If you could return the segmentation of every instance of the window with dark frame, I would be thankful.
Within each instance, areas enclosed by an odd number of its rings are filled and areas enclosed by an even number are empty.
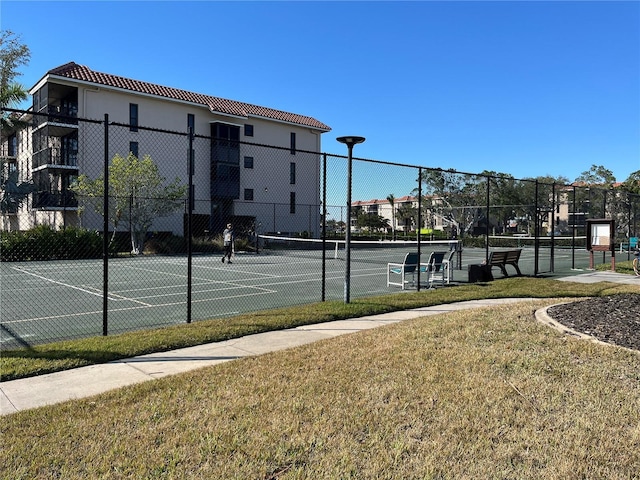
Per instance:
[[[195,133],[195,115],[193,114],[187,114],[187,126],[190,131],[192,128]]]
[[[253,137],[254,135],[254,126],[250,124],[245,124],[244,127],[244,136]]]
[[[254,197],[254,190],[252,189],[247,189],[249,188],[245,189],[244,190],[244,200],[247,201],[253,201]]]
[[[139,157],[139,146],[138,142],[129,142],[129,152],[137,158]]]
[[[254,167],[254,157],[246,156],[244,158],[244,168],[249,169],[253,169]]]
[[[290,212],[291,214],[295,214],[296,212],[296,196],[295,192],[290,192]]]
[[[290,162],[290,184],[295,184],[296,182],[296,163],[294,162]]]
[[[241,159],[240,146],[241,126],[218,122],[210,123],[211,135],[210,168],[210,194],[217,199],[226,200],[243,198],[243,191],[240,185],[240,177]]]
[[[290,135],[290,153],[293,155],[297,154],[296,153],[296,134],[295,132],[291,132]]]
[[[129,119],[130,131],[135,132],[139,131],[138,130],[138,124],[139,118],[138,105],[133,103],[130,103],[129,108]]]
[[[14,157],[17,156],[18,148],[17,135],[14,133],[8,136],[8,156]]]

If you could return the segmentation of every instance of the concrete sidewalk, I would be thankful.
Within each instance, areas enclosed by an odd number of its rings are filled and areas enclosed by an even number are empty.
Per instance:
[[[529,298],[506,298],[477,300],[448,304],[304,326],[291,329],[262,333],[221,342],[202,345],[166,352],[151,354],[39,376],[0,383],[0,416],[25,410],[91,396],[125,386],[241,358],[289,348],[349,333],[361,331],[410,319],[453,311],[516,302],[540,300]],[[558,279],[572,282],[591,283],[602,281],[640,285],[640,277],[604,272],[591,272]]]
[[[577,274],[574,276],[570,276],[557,278],[557,280],[584,283],[610,282],[628,284],[640,286],[640,277],[637,276],[617,273],[610,271],[594,271],[596,270]]]

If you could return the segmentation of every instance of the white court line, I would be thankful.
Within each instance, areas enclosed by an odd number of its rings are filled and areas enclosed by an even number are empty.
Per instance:
[[[256,294],[271,293],[277,293],[277,291],[271,290],[266,288],[249,286],[243,285],[237,285],[229,283],[226,287],[216,288],[217,289],[195,290],[192,289],[192,293],[197,294],[209,293],[214,292],[218,292],[228,290],[247,289],[254,290]],[[184,291],[160,295],[153,295],[137,297],[142,299],[155,298],[166,298],[179,295],[183,297],[186,293],[186,287]],[[209,299],[212,300],[216,300],[219,298]],[[156,307],[153,304],[149,306]]]
[[[53,320],[57,319],[102,314],[103,310],[96,310],[98,311],[83,312],[44,317],[38,317],[16,320],[3,321],[3,324],[17,324],[43,320]],[[135,310],[160,308],[181,305],[185,305],[185,301],[183,301],[147,306],[142,305],[137,306],[109,309],[109,313],[116,312],[121,312]],[[201,303],[205,302],[227,300],[237,298],[248,297],[272,293],[274,291],[263,291],[265,292],[234,295],[216,298],[209,298],[197,300],[192,300],[192,303]],[[223,313],[219,313],[217,314],[207,315],[207,318],[212,318],[218,316],[223,316],[228,315]],[[230,312],[229,314],[237,314],[241,313],[237,311],[235,312]]]
[[[38,278],[47,282],[59,285],[66,287],[84,292],[94,296],[103,297],[102,293],[99,293],[69,284],[51,279],[28,271],[18,267],[9,267],[11,268],[25,274]],[[106,297],[111,300],[116,300],[112,298]]]
[[[243,284],[238,281],[225,281],[206,279],[198,279],[202,281],[196,283],[192,283],[192,288],[195,289],[206,286],[215,285],[219,285],[221,288],[206,290],[203,291],[218,291],[233,288],[244,288],[258,290],[264,290],[259,286],[255,286]],[[164,285],[152,287],[143,287],[132,289],[118,290],[114,289],[111,294],[118,294],[114,292],[128,293],[137,292],[148,292],[162,290],[186,289],[186,283],[179,283],[171,285]],[[184,290],[182,293],[160,293],[152,295],[142,296],[135,298],[152,298],[165,297],[175,295],[184,294]],[[121,295],[124,299],[129,298]],[[270,277],[273,278],[280,278],[278,277]]]
[[[167,272],[149,268],[133,267],[126,267],[133,270],[139,270],[151,273],[155,273],[160,275],[164,275],[177,277],[182,278],[187,278],[187,273],[175,273]],[[211,266],[205,268],[222,271],[231,271],[245,273],[249,273],[253,275],[277,278],[278,275],[271,274],[267,274],[256,272],[246,272],[242,270],[234,270],[233,268],[223,267],[215,267]],[[211,279],[195,276],[191,275],[193,280],[211,281]],[[199,266],[196,268],[204,268],[206,267]]]
[[[126,297],[117,293],[116,294],[113,290],[109,293],[110,297],[109,296],[108,299],[114,301],[129,301],[134,303],[138,303],[144,306],[152,306],[154,305],[150,304],[132,298]],[[89,288],[93,288],[97,291],[99,291],[97,288],[93,287],[86,287]],[[118,297],[116,298],[111,298],[113,297]]]

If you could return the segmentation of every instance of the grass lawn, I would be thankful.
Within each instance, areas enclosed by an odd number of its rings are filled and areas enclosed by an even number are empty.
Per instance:
[[[0,478],[235,478],[239,479],[340,478],[395,478],[632,479],[640,472],[640,353],[571,338],[533,320],[534,309],[573,297],[638,292],[637,286],[605,283],[583,285],[544,279],[515,278],[480,284],[357,300],[351,304],[327,303],[244,315],[225,322],[203,322],[156,331],[57,344],[3,356],[1,367],[16,377],[124,356],[307,323],[469,299],[526,296],[541,299],[520,304],[444,314],[347,335],[288,350],[240,360],[109,392],[92,398],[21,412],[0,418],[3,448],[0,452]]]

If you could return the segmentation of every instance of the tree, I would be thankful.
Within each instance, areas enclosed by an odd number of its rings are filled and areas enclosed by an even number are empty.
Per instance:
[[[631,173],[627,179],[622,183],[622,188],[626,191],[631,193],[640,195],[640,170]]]
[[[131,153],[125,158],[119,155],[114,156],[109,167],[109,220],[113,226],[113,235],[124,224],[130,225],[132,253],[137,254],[142,252],[146,235],[152,225],[155,218],[169,215],[179,209],[183,203],[187,189],[177,177],[172,183],[166,184],[165,178],[160,175],[158,168],[149,155],[139,159]],[[91,199],[97,214],[103,214],[104,177],[102,176],[94,180],[89,179],[86,175],[80,175],[76,183],[69,188],[82,198]]]
[[[386,198],[389,203],[391,207],[392,227],[392,238],[394,241],[396,236],[395,232],[396,228],[395,229],[396,224],[395,217],[395,211],[394,207],[395,203],[395,197],[393,194],[389,194]]]
[[[417,220],[418,209],[409,203],[401,203],[398,207],[395,214],[395,218],[404,226],[405,233],[410,231],[414,225],[418,225],[418,218]]]
[[[0,32],[0,106],[3,110],[0,116],[0,130],[3,137],[27,126],[27,122],[21,121],[19,115],[4,111],[4,108],[12,107],[27,99],[29,93],[22,85],[13,81],[21,74],[16,70],[22,65],[26,65],[31,57],[28,47],[20,42],[19,37],[9,30]],[[16,213],[21,205],[35,188],[31,181],[20,182],[17,170],[12,170],[6,158],[2,158],[2,163],[0,167],[0,213]]]
[[[361,230],[365,230],[370,233],[382,231],[386,231],[389,226],[388,219],[374,213],[368,213],[363,211],[359,211],[356,218],[357,225]]]
[[[423,185],[421,202],[424,209],[441,217],[443,222],[455,228],[457,232],[469,232],[478,215],[480,205],[473,176],[459,173],[454,170],[430,169],[422,170],[422,176],[418,179]],[[417,196],[417,188],[412,193]]]
[[[581,175],[576,178],[576,182],[585,184],[591,186],[596,186],[604,188],[609,188],[617,181],[611,170],[607,169],[603,166],[598,166],[594,164],[590,169],[590,170],[582,172]]]
[[[35,186],[30,182],[19,182],[17,170],[12,171],[7,175],[4,174],[4,168],[2,168],[2,173],[0,176],[0,213],[17,213],[20,207],[26,200],[29,194],[35,190]]]
[[[12,31],[7,30],[5,31],[0,31],[0,108],[5,108],[17,106],[21,102],[27,99],[28,95],[28,91],[19,83],[15,82],[15,78],[21,75],[17,70],[20,66],[28,64],[30,57],[30,53],[29,48],[20,42],[20,37],[15,35]],[[17,116],[6,112],[2,112],[1,123],[1,127],[3,132],[7,129],[24,127],[25,123],[20,121]]]

